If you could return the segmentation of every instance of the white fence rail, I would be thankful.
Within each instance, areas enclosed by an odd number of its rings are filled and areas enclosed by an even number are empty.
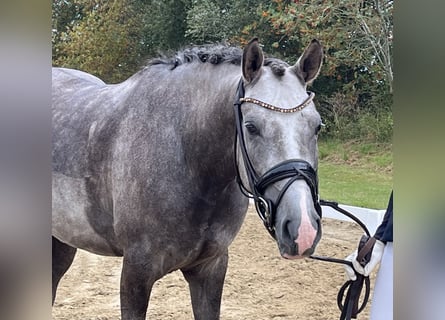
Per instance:
[[[384,214],[386,210],[378,210],[365,208],[339,204],[340,207],[350,212],[364,223],[367,227],[371,235],[373,235],[383,219]],[[353,220],[342,214],[332,208],[327,206],[322,207],[323,214],[323,218],[329,218],[339,220],[352,222]]]

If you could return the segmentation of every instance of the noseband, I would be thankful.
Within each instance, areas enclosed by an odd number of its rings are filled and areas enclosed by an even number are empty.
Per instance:
[[[308,92],[308,98],[302,103],[291,109],[284,109],[256,99],[244,97],[245,93],[243,80],[241,79],[238,85],[234,106],[236,126],[236,135],[234,147],[235,155],[235,165],[237,172],[237,180],[241,190],[244,195],[254,200],[257,213],[262,220],[266,228],[272,237],[276,239],[274,224],[275,220],[276,210],[279,205],[284,194],[294,181],[300,180],[304,180],[310,188],[314,207],[321,218],[321,210],[318,193],[318,180],[317,173],[307,161],[299,159],[292,159],[284,161],[271,168],[261,176],[257,174],[248,154],[243,133],[243,128],[242,121],[243,117],[241,107],[244,102],[253,103],[269,110],[284,113],[291,113],[300,111],[308,105],[314,97],[314,92]],[[243,183],[240,176],[237,160],[237,141],[239,141],[241,153],[246,171],[249,184],[249,190]],[[284,179],[289,179],[280,191],[275,201],[267,198],[265,193],[269,186]]]

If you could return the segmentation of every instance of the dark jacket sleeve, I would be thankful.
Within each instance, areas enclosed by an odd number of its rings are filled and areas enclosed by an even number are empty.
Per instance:
[[[374,236],[376,239],[380,240],[385,243],[388,242],[393,242],[393,192],[391,192],[391,193],[387,209],[386,210],[383,220],[379,227],[378,227]]]

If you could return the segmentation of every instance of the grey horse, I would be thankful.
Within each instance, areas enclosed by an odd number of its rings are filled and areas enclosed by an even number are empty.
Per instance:
[[[241,79],[247,97],[258,100],[244,101],[242,109],[242,137],[249,160],[259,175],[286,159],[301,159],[317,170],[317,134],[321,124],[321,119],[306,91],[307,84],[315,79],[320,69],[323,53],[321,45],[315,40],[310,43],[295,65],[291,66],[281,60],[265,57],[256,38],[241,49],[220,44],[188,48],[171,57],[163,57],[151,60],[148,65],[122,83],[110,85],[91,75],[77,70],[53,68],[52,75],[53,144],[52,157],[53,180],[52,247],[53,304],[59,281],[71,265],[78,248],[100,255],[123,257],[120,289],[121,319],[145,319],[152,287],[157,280],[175,270],[181,270],[189,285],[195,319],[219,319],[221,299],[228,260],[228,248],[241,227],[249,202],[240,191],[239,184],[249,187],[248,174],[235,133],[236,127],[233,103]],[[312,253],[321,236],[320,218],[315,207],[311,188],[304,179],[299,179],[286,187],[276,211],[272,226],[281,256],[289,259],[306,257]],[[286,178],[270,184],[264,192],[264,197],[275,198],[286,183]],[[277,106],[282,111],[307,100],[305,107],[297,112],[275,112],[266,106]],[[255,101],[264,101],[264,108]]]

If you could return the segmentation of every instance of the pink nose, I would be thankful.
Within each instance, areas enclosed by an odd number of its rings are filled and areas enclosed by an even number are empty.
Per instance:
[[[300,226],[298,230],[298,237],[295,241],[298,247],[298,255],[303,255],[304,252],[312,247],[314,243],[317,233],[317,231],[312,225],[307,214],[303,214]]]

